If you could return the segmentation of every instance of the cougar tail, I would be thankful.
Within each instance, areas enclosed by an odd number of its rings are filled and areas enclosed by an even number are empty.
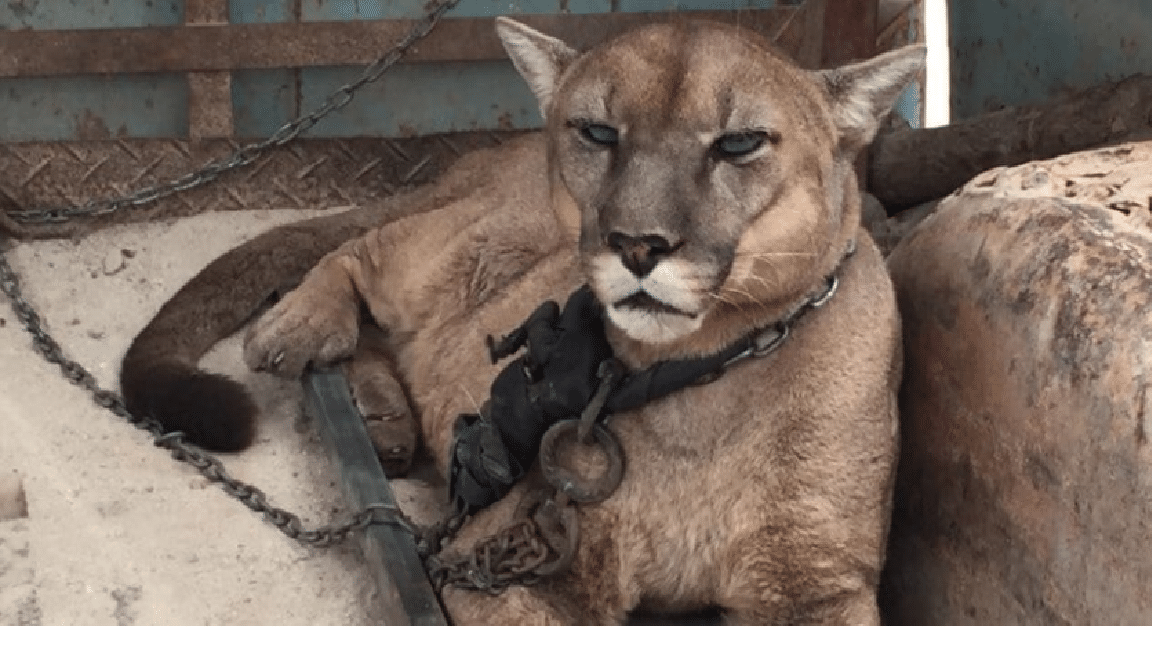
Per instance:
[[[245,386],[225,376],[204,372],[196,366],[199,360],[214,344],[238,330],[242,325],[284,291],[294,286],[324,255],[375,226],[367,210],[354,210],[279,227],[271,230],[218,257],[178,291],[135,338],[122,361],[120,376],[121,389],[128,411],[138,417],[153,417],[169,431],[183,431],[187,440],[211,451],[237,451],[249,446],[256,432],[257,408]]]

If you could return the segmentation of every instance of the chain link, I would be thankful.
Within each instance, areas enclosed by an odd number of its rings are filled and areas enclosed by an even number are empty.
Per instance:
[[[266,140],[241,147],[229,157],[209,162],[200,169],[163,183],[145,188],[124,196],[108,199],[94,200],[77,207],[19,211],[9,212],[8,217],[22,225],[54,225],[64,223],[78,216],[94,216],[110,213],[122,208],[146,205],[168,196],[207,184],[226,172],[249,165],[269,150],[291,142],[312,128],[330,113],[347,105],[360,88],[377,80],[406,54],[409,49],[434,29],[446,12],[455,7],[461,0],[442,0],[428,11],[399,43],[368,66],[358,79],[336,90],[314,111],[285,124]]]
[[[435,590],[439,593],[446,585],[496,595],[513,585],[531,586],[543,578],[565,571],[573,560],[579,541],[579,524],[575,508],[565,495],[555,493],[536,505],[533,511],[476,544],[470,553],[447,557],[434,553],[425,558],[425,570]]]
[[[426,571],[434,588],[438,592],[450,584],[459,588],[498,594],[512,584],[529,585],[535,584],[539,579],[532,571],[549,560],[549,550],[539,538],[531,520],[525,519],[504,529],[499,533],[479,543],[471,554],[447,560],[434,556],[430,558]]]

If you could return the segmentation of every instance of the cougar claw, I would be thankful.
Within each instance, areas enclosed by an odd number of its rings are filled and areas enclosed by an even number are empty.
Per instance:
[[[298,377],[310,363],[327,364],[349,356],[355,348],[359,331],[359,312],[355,305],[332,299],[319,298],[314,294],[293,291],[252,324],[245,339],[244,356],[248,366],[257,371],[264,371],[290,378]]]

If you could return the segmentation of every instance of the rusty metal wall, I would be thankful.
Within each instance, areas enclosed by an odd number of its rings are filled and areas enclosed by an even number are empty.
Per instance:
[[[475,61],[402,64],[343,111],[320,125],[309,137],[408,137],[421,134],[490,129],[518,129],[539,127],[539,114],[529,92],[507,61]],[[58,141],[124,137],[132,138],[189,137],[186,80],[183,74],[159,73],[102,77],[0,78],[0,141]],[[331,91],[355,77],[363,69],[357,66],[272,70],[240,70],[232,73],[231,86],[234,138],[257,138],[269,135],[284,122],[318,105]],[[154,0],[150,2],[108,2],[104,0],[11,0],[0,3],[0,30],[96,29],[180,25],[185,19],[185,0]],[[466,0],[447,15],[454,17],[487,17],[504,14],[592,14],[623,12],[760,9],[799,2],[793,0]],[[232,23],[347,21],[419,17],[425,12],[425,0],[230,0],[227,15]]]
[[[113,2],[106,0],[8,0],[0,4],[0,29],[9,30],[34,29],[38,30],[55,29],[97,29],[119,27],[136,27],[170,25],[177,25],[181,23],[184,10],[184,0],[119,1]]]
[[[951,110],[954,121],[1006,106],[1036,103],[1075,90],[1152,70],[1152,0],[957,0],[950,2],[949,17],[951,48]]]
[[[180,176],[273,131],[361,72],[361,66],[282,68],[283,47],[240,53],[249,39],[237,36],[236,25],[211,26],[228,18],[248,34],[278,22],[291,29],[272,32],[312,45],[299,60],[356,61],[331,44],[347,38],[347,20],[373,21],[387,7],[389,17],[419,15],[424,0],[232,0],[225,13],[223,0],[177,0],[125,3],[100,0],[9,0],[0,3],[0,210],[78,207],[89,201],[123,195]],[[536,19],[561,25],[574,42],[593,42],[633,20],[630,11],[760,8],[801,3],[787,0],[465,0],[455,15],[463,20],[441,24],[441,42],[424,50],[446,60],[400,65],[376,84],[362,89],[353,103],[318,126],[306,139],[272,151],[251,167],[225,174],[211,185],[183,193],[172,199],[80,223],[80,227],[188,214],[214,209],[323,207],[366,203],[432,177],[463,153],[498,141],[514,130],[538,125],[537,105],[490,35],[488,20],[470,24],[465,16],[552,11]],[[824,0],[811,0],[805,8],[742,14],[743,23],[780,36],[779,44],[814,67],[830,54],[821,48],[826,30],[838,44],[861,41],[855,12],[866,12],[867,0],[840,0],[834,30],[825,23]],[[236,49],[205,64],[202,45],[206,32],[233,39]],[[356,32],[386,48],[396,37],[385,34],[395,22],[362,22]],[[212,124],[215,111],[203,109],[205,103],[224,108],[223,128]],[[233,69],[235,56],[263,69]],[[580,12],[595,19],[568,20],[556,14]],[[458,44],[483,37],[493,41],[461,49]],[[101,73],[75,77],[75,70],[93,70],[93,62]],[[615,13],[610,21],[598,18],[602,9]],[[44,77],[20,72],[30,65]],[[118,74],[127,67],[148,73]]]

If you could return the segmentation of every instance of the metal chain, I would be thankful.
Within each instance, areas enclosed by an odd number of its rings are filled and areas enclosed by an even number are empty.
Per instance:
[[[448,584],[459,588],[498,594],[513,584],[528,586],[535,584],[540,579],[533,571],[550,560],[549,549],[540,539],[532,519],[523,519],[505,528],[499,533],[478,543],[471,554],[445,560],[437,556],[431,556],[425,568],[435,591],[440,592]]]
[[[470,553],[446,557],[433,553],[425,557],[425,570],[435,590],[439,592],[448,585],[467,590],[480,591],[496,596],[512,585],[531,586],[541,579],[566,571],[574,558],[579,542],[579,523],[573,503],[562,493],[553,492],[516,521],[509,524],[493,535],[483,539],[474,546]]]
[[[575,549],[576,520],[569,518],[560,524],[569,535],[551,533],[544,527],[556,527],[556,513],[545,506],[541,509],[551,514],[529,516],[479,543],[468,556],[441,560],[439,554],[445,543],[456,535],[468,518],[464,513],[457,513],[430,527],[420,527],[395,505],[373,504],[356,513],[346,522],[306,530],[298,515],[271,504],[262,490],[230,475],[219,459],[184,441],[184,432],[168,432],[159,422],[149,417],[136,417],[129,412],[119,394],[101,387],[93,374],[66,355],[59,343],[44,329],[40,316],[23,295],[19,279],[4,253],[0,249],[0,292],[6,295],[18,320],[31,335],[34,348],[46,361],[59,367],[68,380],[89,392],[97,404],[152,436],[154,444],[169,451],[174,459],[193,465],[207,480],[219,484],[224,491],[264,518],[288,537],[308,546],[326,547],[343,542],[351,533],[375,524],[393,524],[411,534],[430,580],[438,594],[447,585],[497,594],[513,584],[528,585],[565,567]],[[560,509],[566,506],[567,498],[561,495]]]
[[[17,211],[7,214],[11,219],[22,225],[50,225],[64,223],[77,216],[92,216],[110,213],[125,207],[146,205],[168,196],[207,184],[229,170],[250,165],[267,151],[290,142],[309,130],[330,113],[347,105],[360,88],[377,80],[406,54],[411,47],[432,31],[446,12],[455,7],[461,0],[442,0],[428,11],[399,43],[367,67],[359,79],[338,89],[317,109],[284,125],[266,140],[241,147],[229,157],[209,162],[199,170],[160,184],[145,188],[121,197],[90,201],[80,207]]]
[[[416,541],[417,551],[438,592],[447,584],[475,582],[466,569],[462,575],[448,572],[437,557],[445,542],[454,537],[467,519],[465,514],[456,514],[430,527],[420,527],[395,505],[373,504],[356,513],[347,522],[307,529],[296,514],[271,504],[261,489],[231,476],[219,459],[184,441],[184,432],[169,432],[157,421],[149,417],[136,417],[129,412],[119,394],[101,387],[93,374],[80,364],[67,356],[60,345],[44,328],[39,314],[24,297],[18,276],[0,249],[0,292],[6,295],[18,320],[32,337],[33,347],[46,361],[57,366],[68,380],[89,392],[97,404],[152,436],[154,444],[169,451],[174,459],[192,465],[209,481],[220,484],[221,488],[289,537],[303,544],[321,548],[341,543],[353,532],[362,530],[373,524],[393,524],[411,534]],[[500,591],[509,584],[508,579],[499,579]]]

